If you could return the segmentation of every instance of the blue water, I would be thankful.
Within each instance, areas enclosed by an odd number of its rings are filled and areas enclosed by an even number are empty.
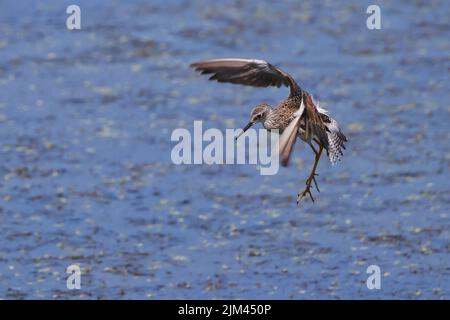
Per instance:
[[[74,1],[2,1],[0,17],[0,299],[166,299],[170,298],[295,299],[450,299],[450,189],[449,98],[450,6],[448,1],[376,1],[382,12],[382,30],[367,30],[366,23],[368,1],[287,1],[259,3],[248,1],[75,1],[81,7],[82,30],[66,30],[66,7]],[[320,194],[314,193],[316,201],[296,206],[296,194],[303,186],[314,157],[306,145],[297,142],[290,166],[273,176],[261,176],[256,165],[208,165],[174,166],[171,161],[171,131],[179,127],[192,130],[194,120],[203,120],[203,128],[239,128],[247,122],[251,108],[263,100],[275,105],[289,94],[287,88],[262,89],[210,82],[188,67],[195,60],[221,57],[252,57],[265,59],[289,72],[338,119],[349,140],[343,160],[333,167],[323,158],[318,167]],[[82,271],[80,291],[66,289],[66,267],[77,263]],[[368,290],[366,267],[377,264],[382,272],[380,290]]]

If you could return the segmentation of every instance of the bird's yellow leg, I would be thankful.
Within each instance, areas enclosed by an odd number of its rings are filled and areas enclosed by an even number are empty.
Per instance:
[[[315,173],[323,148],[320,144],[319,146],[319,150],[316,154],[315,158],[315,162],[311,171],[310,175],[306,181],[306,186],[304,190],[300,193],[298,195],[297,204],[308,194],[314,203],[314,199],[310,190],[311,186],[311,182],[312,184],[313,180],[316,185],[316,187],[318,190],[317,183],[315,180]],[[315,150],[315,148],[312,149]]]
[[[315,177],[317,175],[318,177],[318,174],[314,174],[313,179],[313,181],[318,192],[320,193],[320,188],[319,190],[318,184]],[[319,153],[316,149],[313,144],[310,144],[311,147],[316,156],[316,157],[320,157]],[[318,145],[320,146],[320,144],[315,140]]]

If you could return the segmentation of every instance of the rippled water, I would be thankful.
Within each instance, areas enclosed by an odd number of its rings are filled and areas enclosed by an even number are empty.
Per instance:
[[[74,1],[47,1],[4,1],[0,13],[0,194],[0,298],[59,298],[80,299],[99,298],[245,298],[294,299],[385,298],[446,299],[450,298],[449,235],[450,194],[449,95],[449,1],[409,1],[381,2],[382,30],[366,29],[366,1],[299,1],[258,3],[249,1],[76,1],[81,8],[82,31],[68,31],[65,26],[66,7]],[[238,128],[246,123],[251,107],[264,100],[274,105],[287,95],[288,89],[261,89],[209,82],[188,68],[191,61],[217,57],[253,57],[265,59],[287,70],[339,120],[350,141],[343,161],[333,167],[323,159],[318,167],[320,190],[315,203],[306,202],[297,208],[295,201],[314,158],[307,146],[298,142],[291,165],[274,176],[261,176],[254,165],[173,166],[170,158],[172,129],[181,127],[192,130],[194,120],[202,120],[204,128]],[[375,264],[382,268],[382,290],[366,289],[366,267]],[[82,268],[81,290],[66,289],[66,267],[76,263]]]

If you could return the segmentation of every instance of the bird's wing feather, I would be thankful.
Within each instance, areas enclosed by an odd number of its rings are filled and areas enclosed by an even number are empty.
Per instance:
[[[305,92],[303,94],[303,99],[305,103],[306,128],[306,135],[307,141],[315,137],[319,140],[320,143],[324,148],[328,150],[329,143],[328,138],[328,131],[329,131],[327,127],[323,121],[314,101],[312,97],[309,93]]]
[[[212,74],[209,80],[216,80],[219,82],[225,82],[261,87],[275,86],[279,87],[282,85],[291,87],[291,93],[299,88],[298,86],[290,75],[278,68],[263,60],[249,59],[238,59],[231,58],[227,59],[215,59],[196,62],[191,64],[192,67],[203,74]]]
[[[305,106],[302,99],[301,105],[299,109],[295,113],[295,117],[289,124],[283,132],[280,138],[279,145],[279,150],[281,162],[282,166],[288,166],[289,159],[296,141],[298,132],[300,125],[300,120],[302,116],[305,109]]]

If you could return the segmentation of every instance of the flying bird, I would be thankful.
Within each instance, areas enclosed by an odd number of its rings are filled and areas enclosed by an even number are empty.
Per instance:
[[[313,182],[318,192],[320,192],[316,179],[316,168],[324,148],[330,161],[333,165],[339,160],[343,153],[347,139],[341,130],[338,123],[327,111],[316,104],[311,94],[301,88],[292,76],[264,60],[226,58],[228,59],[215,59],[196,62],[190,65],[202,74],[211,74],[209,80],[260,87],[274,86],[278,87],[285,86],[290,88],[290,93],[288,97],[274,108],[265,103],[260,103],[252,109],[249,122],[243,129],[242,134],[259,121],[266,130],[278,129],[281,135],[279,145],[280,159],[282,166],[287,166],[297,137],[309,145],[315,154],[315,160],[310,174],[306,180],[306,187],[298,193],[297,204],[308,194],[313,202],[315,202],[311,192],[311,186]]]

